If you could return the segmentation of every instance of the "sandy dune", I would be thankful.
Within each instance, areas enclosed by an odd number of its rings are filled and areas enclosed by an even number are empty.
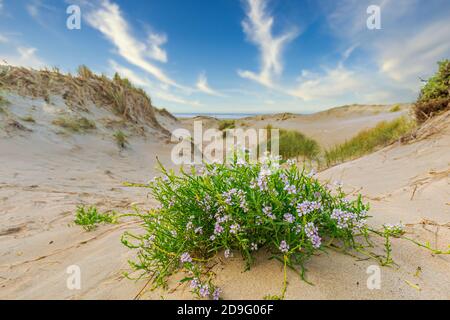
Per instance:
[[[409,114],[410,105],[406,104],[401,104],[399,110],[395,112],[390,111],[394,105],[353,105],[334,108],[326,111],[306,115],[285,113],[269,115],[261,115],[235,120],[236,128],[263,128],[270,124],[273,128],[277,128],[291,130],[297,130],[316,140],[321,146],[327,148],[337,144],[342,143],[351,138],[362,130],[374,127],[381,121],[390,121],[401,116]],[[181,121],[184,126],[192,130],[194,121],[202,121],[204,128],[217,128],[219,124],[220,120],[214,118],[201,116],[203,117],[184,119]]]
[[[129,210],[132,202],[146,209],[155,205],[144,190],[122,187],[123,181],[146,182],[156,174],[154,168],[157,155],[164,164],[170,165],[170,152],[172,147],[165,136],[147,127],[143,137],[134,128],[126,127],[130,134],[130,148],[120,152],[111,137],[111,131],[103,124],[94,133],[78,134],[63,134],[48,122],[58,111],[44,101],[7,96],[12,103],[8,119],[0,113],[0,151],[0,299],[74,299],[193,298],[187,287],[178,285],[175,277],[171,280],[168,291],[150,291],[146,279],[135,282],[124,278],[121,272],[128,271],[127,259],[132,258],[133,253],[126,250],[120,242],[120,236],[126,230],[134,230],[139,227],[135,221],[127,220],[117,225],[103,226],[92,232],[86,232],[72,224],[74,211],[78,204],[94,204],[103,210],[116,209],[122,212]],[[440,119],[441,126],[438,133],[404,145],[396,144],[365,157],[335,167],[319,174],[322,180],[342,180],[349,191],[361,192],[372,205],[373,224],[401,221],[408,225],[409,236],[443,249],[450,243],[450,188],[449,184],[450,118],[448,113]],[[435,298],[450,299],[450,260],[448,256],[436,256],[408,242],[394,239],[394,258],[400,268],[382,268],[381,290],[369,290],[366,285],[368,266],[376,264],[374,260],[361,260],[333,251],[313,257],[308,264],[308,278],[314,285],[301,281],[297,275],[289,270],[287,299],[328,299],[351,298],[413,299]],[[241,259],[237,257],[227,261],[218,257],[212,269],[217,275],[217,283],[224,289],[224,299],[260,299],[269,294],[280,294],[282,282],[282,266],[262,252],[251,272],[245,272]],[[370,110],[360,113],[347,109],[342,118],[331,115],[294,116],[287,120],[276,120],[287,127],[297,128],[318,138],[326,133],[324,128],[332,129],[341,122],[357,124],[339,138],[343,139],[380,120],[400,115],[386,111],[375,114]],[[66,268],[73,264],[81,266],[82,290],[69,290],[66,285]],[[159,123],[169,130],[181,125],[162,113],[156,115]],[[111,117],[102,110],[93,108],[91,116],[98,120]],[[18,119],[32,111],[37,123],[27,123]],[[298,127],[304,117],[311,117],[309,133],[304,126]],[[241,120],[259,126],[266,124],[265,120]],[[11,125],[11,117],[26,129]],[[382,247],[374,249],[382,253]]]
[[[112,138],[112,132],[100,124],[94,133],[78,134],[65,133],[48,122],[58,111],[42,100],[31,100],[13,96],[7,96],[10,102],[8,119],[17,118],[32,111],[36,124],[17,120],[32,132],[8,127],[8,120],[1,119],[6,128],[1,129],[0,148],[0,248],[0,297],[12,299],[28,298],[37,299],[94,298],[133,298],[140,288],[133,281],[123,280],[122,271],[126,267],[129,254],[120,242],[120,235],[129,228],[133,228],[133,221],[110,227],[101,227],[96,232],[87,233],[77,226],[72,225],[75,207],[80,204],[96,205],[103,210],[118,210],[122,212],[129,210],[132,203],[148,208],[154,204],[143,190],[122,187],[122,182],[129,181],[145,183],[155,175],[156,153],[163,162],[168,163],[171,146],[167,142],[167,138],[149,128],[145,137],[131,133],[137,128],[129,127],[123,129],[131,135],[128,149],[120,151]],[[66,286],[66,268],[73,264],[80,265],[82,272],[82,292],[68,290]],[[99,119],[115,117],[93,106],[90,116]],[[172,120],[160,118],[170,124]],[[112,285],[118,290],[110,290]]]

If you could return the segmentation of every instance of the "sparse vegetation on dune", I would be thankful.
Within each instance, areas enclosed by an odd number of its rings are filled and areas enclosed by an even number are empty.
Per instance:
[[[236,127],[235,120],[220,120],[218,125],[218,129],[222,131],[229,129],[234,129]]]
[[[78,225],[83,227],[87,231],[91,231],[96,229],[97,225],[101,223],[111,224],[116,222],[116,217],[115,213],[100,213],[97,208],[93,206],[89,207],[79,206],[77,209],[75,218],[74,223]]]
[[[53,124],[69,130],[73,132],[84,132],[95,129],[96,127],[95,123],[92,121],[84,117],[79,117],[63,116],[56,119],[52,122]]]
[[[389,122],[384,121],[380,123],[375,127],[361,132],[351,139],[326,151],[324,155],[327,166],[331,166],[337,164],[359,157],[374,151],[375,149],[383,147],[399,139],[406,134],[412,131],[415,127],[414,121],[405,117],[401,117]]]
[[[0,66],[0,86],[5,90],[11,91],[23,96],[39,97],[50,103],[52,95],[61,95],[64,99],[68,107],[75,110],[89,111],[89,103],[93,103],[98,106],[109,109],[129,121],[136,123],[146,124],[154,127],[158,129],[164,134],[169,134],[169,132],[159,124],[155,117],[154,111],[151,100],[144,90],[133,86],[129,80],[116,74],[112,80],[104,75],[97,75],[85,66],[80,66],[77,75],[67,74],[60,73],[58,69],[48,70],[34,70],[20,67]]]
[[[115,132],[113,136],[115,140],[117,145],[120,149],[124,149],[127,147],[128,143],[128,138],[126,134],[123,131],[119,130]]]
[[[415,115],[419,123],[422,123],[428,119],[446,110],[450,110],[450,60],[446,59],[438,63],[439,68],[436,74],[428,80],[422,89],[414,108]]]
[[[1,94],[0,96],[0,113],[5,113],[5,111],[4,107],[6,107],[9,103]]]
[[[35,123],[36,122],[34,118],[30,115],[28,115],[23,117],[22,116],[21,120],[27,122],[31,123]]]
[[[397,112],[401,110],[401,106],[398,104],[394,105],[393,105],[389,111],[392,112]]]
[[[172,119],[173,120],[177,121],[178,119],[167,110],[168,109],[163,108],[161,109],[157,109],[157,110],[160,114]]]

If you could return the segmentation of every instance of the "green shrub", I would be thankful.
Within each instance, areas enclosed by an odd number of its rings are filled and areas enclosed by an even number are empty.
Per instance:
[[[342,162],[362,156],[371,152],[377,148],[385,146],[400,138],[412,130],[415,126],[414,122],[405,117],[401,117],[390,122],[383,121],[373,128],[362,131],[356,135],[356,136],[342,144],[336,146],[325,152],[325,159],[328,166],[334,165]]]
[[[75,132],[83,132],[97,128],[94,122],[84,117],[60,117],[52,121],[53,124],[69,130]]]
[[[304,264],[312,256],[331,247],[343,252],[352,251],[376,260],[382,265],[391,265],[393,261],[391,254],[391,237],[403,238],[436,254],[450,254],[450,250],[446,251],[437,250],[404,236],[403,224],[385,225],[378,231],[368,227],[368,204],[363,203],[361,194],[352,199],[344,193],[339,183],[333,187],[320,183],[312,172],[307,175],[304,169],[300,171],[293,160],[280,167],[279,158],[267,158],[259,163],[249,163],[243,159],[236,159],[231,165],[209,164],[186,171],[182,169],[179,175],[167,170],[161,165],[162,176],[155,179],[147,185],[126,183],[130,186],[149,188],[151,194],[161,204],[156,208],[145,212],[134,206],[134,212],[122,215],[139,219],[142,229],[135,233],[125,232],[121,240],[125,246],[136,252],[136,259],[129,261],[131,268],[139,273],[138,278],[148,275],[156,287],[167,288],[167,279],[174,274],[183,271],[186,275],[179,283],[190,282],[191,292],[199,297],[219,299],[222,290],[214,284],[214,275],[211,271],[211,259],[223,253],[225,259],[239,253],[246,262],[247,270],[253,266],[255,254],[260,250],[264,250],[284,265],[284,277],[281,295],[266,294],[265,299],[284,299],[287,285],[287,267],[292,268],[306,282]],[[115,222],[118,217],[114,215],[112,219],[99,216],[96,209],[79,207],[77,218],[79,224],[90,230],[99,222]],[[370,234],[383,237],[385,254],[371,252]]]
[[[83,206],[78,206],[76,213],[76,217],[74,223],[83,227],[87,231],[91,231],[96,229],[98,223],[116,223],[116,217],[115,213],[99,213],[96,207],[92,206],[87,208]]]
[[[315,253],[325,248],[325,244],[335,241],[345,248],[359,248],[364,245],[357,240],[357,236],[368,237],[368,229],[366,224],[368,205],[363,203],[360,195],[353,200],[348,199],[340,187],[333,191],[321,183],[311,174],[307,174],[290,161],[287,168],[280,167],[275,159],[267,159],[260,163],[250,164],[240,160],[229,166],[218,164],[205,165],[198,170],[193,169],[189,172],[181,171],[181,175],[166,171],[162,166],[163,177],[157,178],[147,186],[152,194],[161,204],[160,208],[136,214],[141,220],[144,230],[138,234],[125,233],[121,241],[128,247],[137,251],[137,260],[130,263],[134,270],[154,274],[153,280],[157,286],[165,286],[167,277],[183,269],[188,275],[181,281],[190,281],[192,292],[200,297],[218,298],[220,291],[214,284],[210,276],[202,271],[205,263],[221,251],[227,259],[234,253],[240,253],[245,260],[248,268],[253,264],[255,252],[262,249],[268,250],[287,267],[297,269],[304,279],[303,264]],[[283,298],[286,284],[286,280],[280,297]]]
[[[422,89],[414,108],[415,114],[418,122],[423,122],[445,110],[450,110],[450,60],[447,59],[437,63],[439,67],[436,74],[430,78]]]

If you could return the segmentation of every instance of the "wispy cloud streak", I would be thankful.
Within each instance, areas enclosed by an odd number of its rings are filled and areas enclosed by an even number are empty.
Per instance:
[[[150,61],[150,59],[162,62],[167,62],[167,54],[161,47],[167,40],[167,37],[155,34],[150,34],[148,44],[138,41],[131,33],[130,28],[127,22],[124,18],[118,5],[107,0],[103,0],[100,6],[89,12],[86,16],[86,20],[90,26],[98,30],[110,41],[114,44],[118,51],[118,54],[130,63],[144,70],[163,83],[167,85],[178,87],[182,87],[172,79],[160,68]]]
[[[247,0],[247,17],[242,23],[243,29],[249,41],[258,47],[260,54],[260,58],[261,70],[257,73],[246,70],[239,70],[238,73],[241,77],[253,80],[265,86],[270,87],[274,87],[274,81],[273,77],[281,74],[283,69],[282,56],[283,50],[288,43],[298,36],[297,30],[291,30],[278,36],[273,36],[273,30],[274,18],[267,11],[267,2],[264,0]]]

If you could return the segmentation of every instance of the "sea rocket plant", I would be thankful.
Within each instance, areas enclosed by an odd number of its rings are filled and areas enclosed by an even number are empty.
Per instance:
[[[214,285],[210,276],[202,271],[205,264],[220,252],[227,258],[232,256],[232,252],[240,252],[250,268],[254,260],[254,254],[261,249],[280,257],[292,267],[301,264],[318,250],[323,250],[325,241],[339,240],[346,248],[355,248],[362,245],[356,239],[367,237],[368,229],[366,224],[368,207],[359,197],[350,201],[340,187],[336,190],[323,186],[314,176],[314,172],[309,173],[299,169],[293,160],[280,165],[279,158],[268,157],[257,163],[249,163],[241,159],[230,165],[209,164],[176,174],[162,167],[163,176],[152,181],[148,186],[154,198],[160,202],[161,206],[148,212],[140,213],[146,232],[142,235],[124,234],[123,243],[133,249],[137,249],[137,261],[131,263],[135,269],[154,273],[155,284],[163,286],[169,276],[180,269],[186,272],[192,291],[201,298],[218,299],[222,290]]]

